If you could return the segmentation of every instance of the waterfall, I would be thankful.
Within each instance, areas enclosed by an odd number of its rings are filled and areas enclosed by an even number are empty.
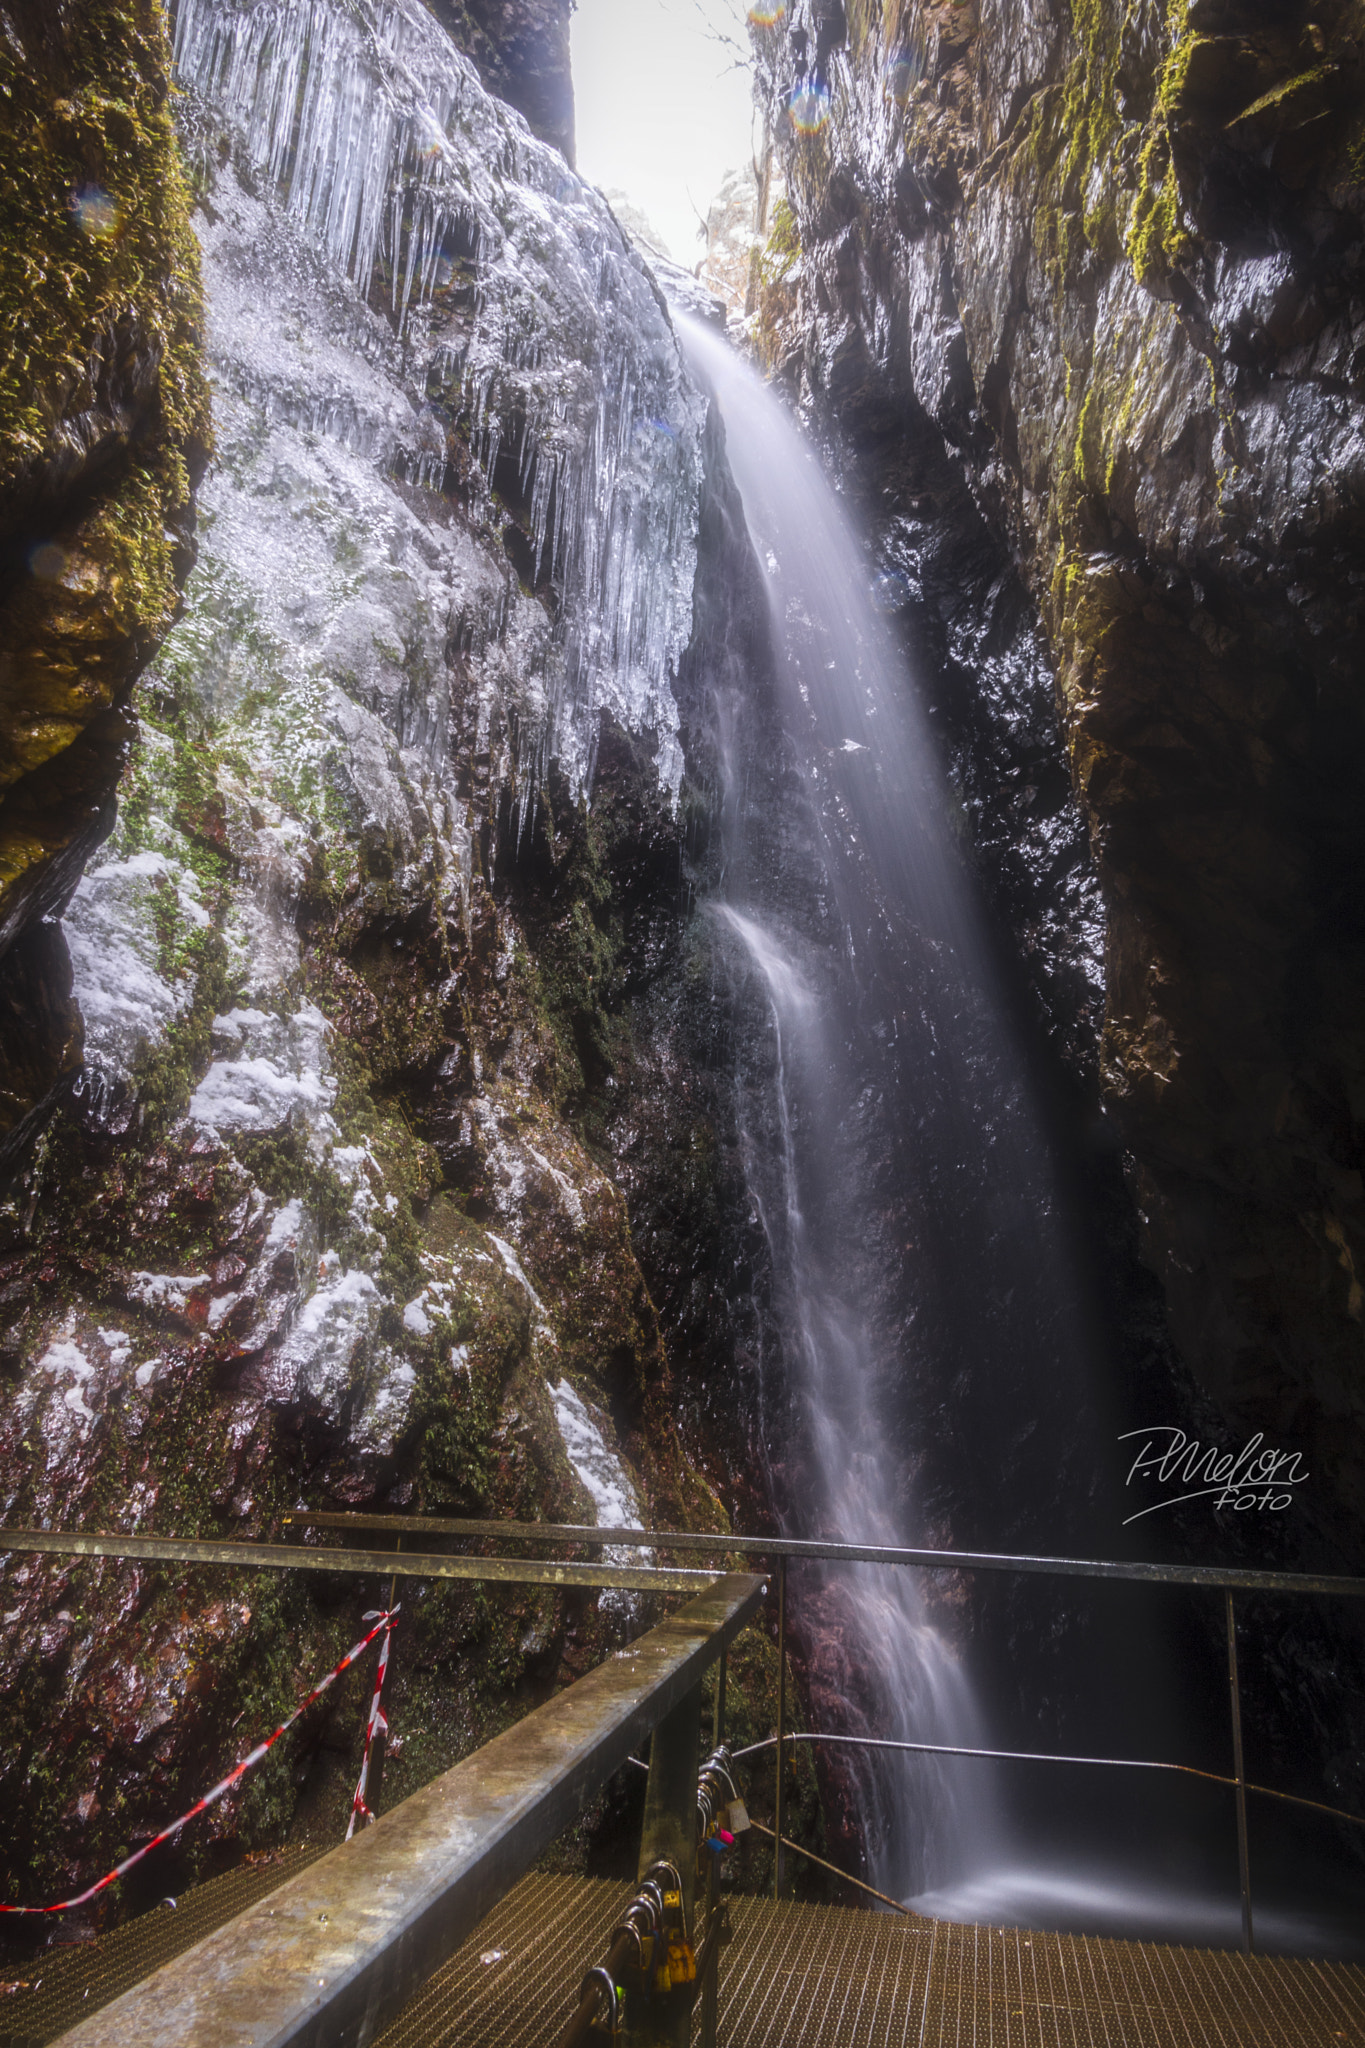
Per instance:
[[[748,1181],[774,1258],[780,1302],[790,1339],[786,1379],[805,1409],[818,1483],[807,1521],[786,1531],[887,1546],[904,1541],[882,1452],[874,1394],[875,1361],[867,1320],[839,1289],[805,1209],[809,1162],[801,1133],[830,1058],[820,1000],[798,964],[790,941],[772,924],[721,901],[715,915],[738,942],[766,994],[775,1056],[771,1087],[778,1141],[766,1162],[758,1130],[742,1127]],[[851,1687],[816,1671],[816,1690],[841,1699],[847,1733],[849,1703],[857,1700],[856,1732],[892,1738],[982,1746],[983,1730],[966,1675],[945,1636],[931,1623],[916,1578],[904,1572],[861,1566],[817,1575],[816,1600],[853,1607],[862,1666]],[[987,1854],[995,1835],[983,1781],[958,1764],[927,1758],[889,1770],[860,1756],[852,1768],[879,1881],[908,1897],[975,1867]]]
[[[788,1532],[883,1544],[941,1540],[947,1501],[952,1535],[967,1547],[1015,1548],[1034,1511],[1030,1441],[1040,1420],[1065,1419],[1059,1451],[1092,1459],[1099,1427],[1085,1373],[1085,1323],[1049,1162],[1022,1063],[1004,1025],[981,928],[950,832],[946,798],[903,658],[877,605],[871,566],[817,461],[778,402],[714,331],[679,314],[687,355],[720,409],[727,454],[769,600],[778,714],[792,768],[780,860],[759,844],[736,739],[744,708],[720,706],[724,884],[712,909],[719,934],[769,1020],[766,1051],[741,1063],[738,1098],[749,1188],[770,1251],[781,1358],[804,1448],[791,1451],[773,1392],[764,1431],[776,1447],[773,1486]],[[808,1597],[829,1628],[810,1648],[812,1701],[850,1727],[904,1739],[984,1746],[985,1729],[955,1630],[915,1574],[864,1568],[824,1578]],[[941,1761],[860,1765],[859,1790],[877,1882],[903,1896],[960,1884],[1005,1854],[989,1766]]]

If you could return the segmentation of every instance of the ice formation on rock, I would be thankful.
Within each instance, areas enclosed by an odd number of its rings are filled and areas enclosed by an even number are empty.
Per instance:
[[[702,407],[683,370],[659,296],[600,198],[506,106],[493,98],[418,0],[181,0],[176,27],[176,62],[206,163],[224,126],[237,142],[239,167],[264,184],[264,248],[287,220],[319,271],[306,313],[262,289],[257,234],[240,243],[236,278],[209,277],[217,350],[230,332],[228,381],[305,434],[323,434],[411,483],[438,488],[455,471],[480,515],[515,501],[523,527],[522,584],[545,594],[554,621],[520,766],[524,786],[557,757],[576,791],[589,784],[598,717],[608,709],[629,729],[657,734],[659,775],[674,790],[682,773],[671,678],[691,630]],[[477,640],[488,632],[470,617],[463,628]],[[386,317],[366,321],[362,300]]]
[[[569,1460],[593,1502],[598,1526],[605,1528],[643,1528],[636,1492],[618,1455],[609,1450],[599,1427],[592,1419],[580,1396],[566,1378],[550,1387],[555,1414]],[[633,1561],[640,1553],[623,1551],[610,1553],[614,1561]]]
[[[199,494],[198,556],[179,619],[138,689],[139,737],[122,782],[116,829],[66,915],[88,1056],[82,1088],[39,1165],[31,1231],[0,1277],[0,1500],[13,1520],[80,1523],[119,1498],[129,1526],[265,1534],[287,1503],[334,1502],[550,1518],[576,1489],[547,1381],[566,1375],[636,1429],[641,1400],[667,1374],[656,1319],[635,1261],[623,1197],[561,1116],[571,1052],[502,878],[589,796],[600,713],[614,713],[643,768],[676,790],[680,767],[671,677],[691,630],[702,416],[656,290],[601,203],[484,88],[418,0],[179,0],[179,115],[196,176],[217,456]],[[156,1730],[158,1769],[235,1741],[243,1674],[331,1647],[322,1605],[202,1602],[103,1574],[77,1644],[60,1570],[10,1560],[0,1694],[37,1658],[55,1687],[38,1742],[55,1762],[39,1803],[55,1822],[97,1785],[99,1811],[160,1821],[139,1743]],[[490,1600],[465,1637],[428,1613],[443,1685],[558,1654],[569,1612],[547,1593],[531,1627]],[[631,1442],[644,1485],[678,1469],[667,1429]],[[612,1599],[571,1623],[588,1652],[635,1607]],[[487,1706],[472,1694],[448,1728],[467,1747]],[[629,1480],[599,1436],[600,1457],[626,1490],[613,1509],[640,1518]],[[89,1872],[118,1847],[94,1826],[80,1837]],[[204,1826],[226,1837],[242,1824],[229,1799]],[[218,1676],[202,1695],[184,1680],[201,1662]],[[125,1655],[135,1609],[140,1658]]]
[[[593,1502],[596,1526],[603,1528],[638,1529],[644,1527],[638,1497],[621,1458],[608,1447],[601,1430],[567,1377],[549,1385],[555,1417],[571,1467]],[[607,1544],[602,1553],[605,1563],[622,1566],[652,1565],[655,1556],[651,1549]],[[611,1588],[599,1597],[605,1611],[628,1615],[638,1607],[638,1596]]]

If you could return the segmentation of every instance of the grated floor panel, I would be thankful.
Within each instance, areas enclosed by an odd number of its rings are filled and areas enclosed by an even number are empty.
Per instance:
[[[1257,1957],[1152,1944],[897,1919],[887,1914],[736,1898],[730,1901],[734,1940],[721,1956],[718,2048],[1340,2048],[1365,2048],[1365,1969],[1354,1965]],[[378,2048],[552,2048],[571,2011],[582,1972],[602,1955],[625,1896],[621,1886],[532,1875],[491,1912],[475,1935],[411,2002],[383,2038]]]
[[[127,1990],[300,1871],[323,1853],[324,1845],[291,1847],[237,1868],[183,1892],[172,1909],[162,1904],[92,1941],[46,1950],[20,1964],[0,1964],[0,2048],[42,2048],[90,2013]]]
[[[1131,1942],[898,1919],[886,1914],[733,1897],[734,1940],[721,1955],[719,2048],[1365,2048],[1365,1967]],[[410,2001],[376,2048],[552,2048],[574,2006],[583,1971],[602,1957],[627,1893],[619,1884],[532,1873],[497,1906],[451,1960]],[[239,1869],[182,1895],[176,1910],[158,1909],[86,1946],[50,1953],[18,1974],[26,1984],[0,1999],[0,2048],[39,2048],[304,1867],[319,1850],[286,1851],[278,1862]]]

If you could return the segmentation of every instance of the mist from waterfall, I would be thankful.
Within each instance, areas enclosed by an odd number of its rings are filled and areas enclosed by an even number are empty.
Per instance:
[[[905,1540],[885,1463],[874,1395],[875,1367],[866,1319],[841,1292],[805,1212],[803,1185],[810,1171],[802,1136],[830,1059],[820,1000],[796,961],[789,935],[728,903],[717,902],[714,912],[760,980],[769,1007],[774,1059],[772,1098],[780,1142],[766,1166],[759,1132],[741,1122],[747,1180],[775,1263],[781,1308],[791,1341],[786,1380],[804,1408],[819,1482],[805,1518],[786,1533],[819,1534],[859,1543],[892,1545]],[[824,1598],[853,1603],[866,1668],[854,1693],[844,1692],[846,1714],[861,1692],[858,1733],[980,1746],[984,1736],[969,1684],[950,1643],[929,1619],[915,1574],[861,1566],[820,1574]],[[880,1881],[915,1893],[977,1864],[994,1838],[993,1819],[980,1775],[941,1759],[925,1758],[897,1767],[861,1755],[852,1766]]]
[[[944,1430],[977,1436],[976,1483],[951,1533],[964,1546],[1004,1546],[1020,1504],[1011,1442],[1027,1440],[1042,1383],[1059,1392],[1083,1439],[1093,1437],[1084,1385],[1084,1324],[1044,1147],[1020,1057],[1008,1040],[980,926],[952,838],[933,748],[867,558],[814,455],[776,399],[712,328],[679,315],[684,351],[722,416],[727,456],[767,588],[782,726],[797,768],[795,835],[824,919],[815,930],[754,844],[734,730],[743,708],[718,704],[724,882],[711,911],[737,971],[766,1004],[771,1039],[763,1069],[739,1076],[740,1119],[749,1189],[770,1250],[783,1362],[808,1451],[796,1485],[778,1473],[774,1493],[789,1532],[879,1544],[943,1540],[927,1527],[914,1469],[933,1466]],[[836,1643],[811,1647],[811,1689],[847,1727],[902,1739],[984,1746],[985,1728],[954,1632],[916,1573],[872,1568],[828,1574],[816,1598],[837,1618]],[[904,1897],[964,1882],[1007,1856],[990,1765],[864,1758],[858,1767],[860,1801],[877,1882]],[[886,1244],[887,1188],[864,1165],[878,1123],[914,1237]],[[893,1318],[880,1289],[874,1241],[899,1261],[909,1311]],[[936,1387],[911,1429],[921,1436],[907,1459],[905,1388]]]

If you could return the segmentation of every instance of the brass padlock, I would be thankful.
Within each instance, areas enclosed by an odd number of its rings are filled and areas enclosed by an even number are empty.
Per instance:
[[[668,1947],[668,1967],[672,1986],[678,1987],[694,1981],[697,1975],[694,1951],[683,1934],[675,1933],[670,1937]]]

